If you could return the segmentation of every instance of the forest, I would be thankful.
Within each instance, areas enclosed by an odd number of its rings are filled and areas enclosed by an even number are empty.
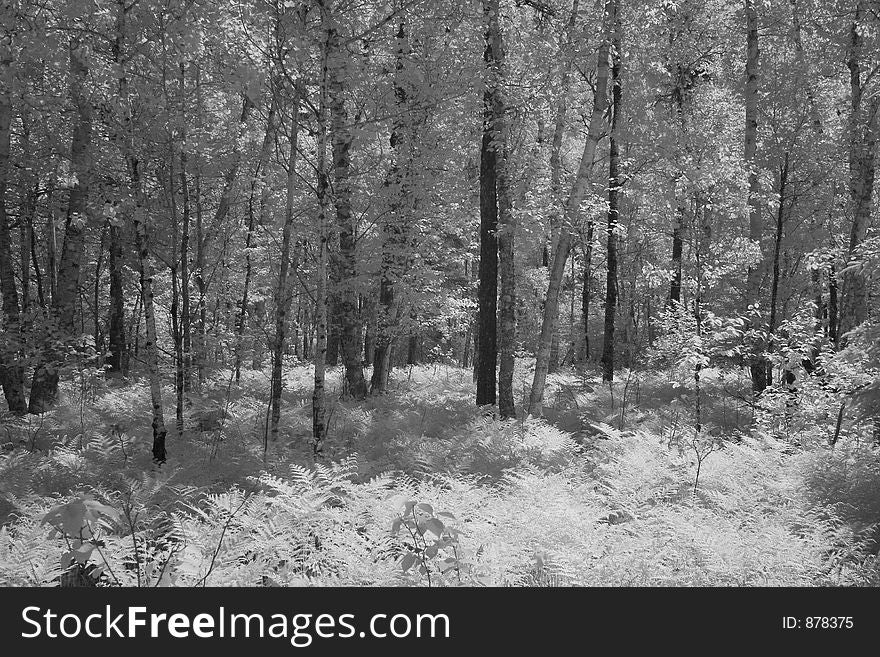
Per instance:
[[[0,19],[0,372],[0,585],[17,587],[292,586],[879,586],[880,577],[880,237],[875,177],[880,133],[880,0],[1,0]]]

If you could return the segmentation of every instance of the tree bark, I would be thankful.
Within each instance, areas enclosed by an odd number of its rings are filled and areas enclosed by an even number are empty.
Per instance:
[[[499,361],[498,384],[498,400],[499,414],[503,419],[516,417],[513,384],[516,342],[516,309],[515,264],[514,258],[516,225],[509,186],[507,140],[506,104],[504,94],[506,67],[503,35],[500,24],[500,0],[484,0],[484,12],[488,20],[485,56],[488,76],[486,94],[488,121],[488,131],[491,136],[495,169],[494,174],[497,219],[499,227],[496,235],[498,251],[498,271],[500,282],[500,294],[498,298],[498,322],[500,326],[498,352]]]
[[[287,165],[286,200],[280,259],[280,270],[275,295],[275,334],[273,342],[271,388],[271,412],[270,435],[274,442],[278,438],[281,409],[281,394],[283,387],[282,371],[286,337],[287,321],[292,299],[292,283],[289,275],[291,244],[293,228],[296,190],[296,160],[299,132],[299,114],[301,102],[301,90],[298,85],[294,87],[290,111],[291,123],[289,130],[289,149]]]
[[[345,102],[346,90],[345,69],[348,56],[336,24],[331,3],[326,2],[328,90],[333,167],[334,198],[336,211],[336,223],[339,239],[338,265],[339,283],[337,294],[340,322],[340,343],[348,394],[357,401],[366,397],[366,386],[361,355],[361,341],[362,325],[358,307],[357,272],[357,248],[355,220],[352,212],[351,165],[350,151],[353,139]]]
[[[612,95],[609,161],[609,176],[607,230],[607,245],[606,290],[604,320],[603,347],[601,362],[604,382],[613,382],[615,346],[615,319],[617,308],[618,291],[617,274],[617,237],[616,232],[619,216],[621,178],[619,168],[620,161],[619,148],[620,115],[622,107],[622,85],[621,81],[622,65],[621,31],[617,0],[612,0],[613,28],[614,32],[611,77],[611,91]]]
[[[245,244],[245,274],[239,312],[236,325],[237,338],[235,367],[234,365],[236,383],[240,382],[240,371],[242,359],[242,350],[245,343],[245,335],[247,324],[247,312],[253,268],[251,253],[253,238],[256,226],[257,211],[254,206],[258,181],[270,157],[275,140],[276,124],[276,98],[278,94],[275,90],[282,81],[273,79],[270,83],[271,91],[271,98],[268,113],[266,129],[258,158],[251,181],[248,202],[248,220]],[[263,191],[267,186],[263,185]],[[264,204],[261,203],[261,211]]]
[[[864,8],[862,1],[856,4],[856,13],[852,24],[847,64],[850,73],[851,107],[849,134],[849,155],[851,226],[848,253],[850,261],[855,259],[857,249],[864,240],[871,221],[874,182],[880,108],[880,97],[866,94],[862,74],[863,38],[858,29],[858,23]],[[868,295],[864,273],[854,268],[848,268],[844,273],[841,289],[840,312],[837,335],[840,347],[846,345],[846,334],[867,319]]]
[[[65,234],[59,266],[56,294],[53,300],[53,317],[57,330],[56,339],[70,340],[75,334],[74,317],[79,290],[80,272],[83,256],[85,228],[87,222],[90,169],[90,151],[92,131],[92,104],[87,95],[86,87],[89,71],[79,42],[74,39],[70,45],[70,99],[75,108],[76,114],[70,152],[71,172],[77,178],[70,189],[65,224]],[[29,410],[33,414],[43,413],[49,409],[57,397],[59,377],[58,369],[64,356],[50,347],[45,347],[41,360],[33,374]]]
[[[758,92],[758,73],[759,59],[758,36],[758,20],[754,0],[745,0],[746,30],[746,55],[745,74],[746,78],[745,97],[745,125],[744,158],[749,170],[748,178],[749,240],[763,253],[758,263],[749,267],[747,274],[747,304],[756,306],[760,310],[761,282],[764,271],[764,259],[762,243],[763,227],[761,219],[760,190],[757,168]],[[767,367],[766,357],[762,354],[767,343],[763,338],[757,338],[748,359],[753,391],[757,395],[767,387],[766,375]],[[756,334],[764,335],[764,331],[753,325]]]
[[[484,123],[480,155],[480,246],[477,329],[479,356],[476,367],[476,403],[479,406],[496,404],[497,338],[497,293],[498,259],[497,229],[498,225],[496,171],[497,153],[493,145],[493,137],[491,129],[491,95],[487,88],[483,95],[484,111]],[[486,58],[489,50],[487,46]]]
[[[780,261],[781,249],[784,232],[786,193],[789,171],[789,153],[786,151],[780,172],[779,185],[779,204],[777,209],[772,268],[771,289],[767,341],[768,345],[773,346],[773,332],[776,328],[777,320],[778,291],[780,279]],[[773,378],[772,365],[768,362],[766,376],[767,385],[772,385]]]
[[[107,362],[111,376],[127,376],[126,357],[126,346],[124,304],[122,241],[121,228],[118,224],[116,219],[113,219],[109,229],[108,261],[110,285],[109,340],[109,350]]]
[[[325,372],[328,330],[327,313],[328,242],[327,219],[327,192],[329,185],[326,156],[327,152],[326,133],[326,108],[327,104],[326,89],[327,83],[325,58],[320,92],[318,125],[319,129],[316,164],[317,180],[316,186],[318,206],[318,245],[314,318],[316,341],[313,358],[314,370],[314,382],[312,400],[312,428],[314,452],[316,457],[321,455],[324,440],[326,436]],[[304,340],[304,358],[307,351]]]
[[[528,414],[535,416],[541,415],[544,390],[549,365],[552,337],[557,322],[559,293],[572,240],[571,228],[566,222],[572,223],[586,193],[595,157],[595,152],[601,133],[607,101],[610,42],[610,31],[607,9],[603,21],[603,40],[599,50],[597,65],[597,80],[587,137],[575,180],[565,205],[559,240],[554,250],[536,358],[536,368],[530,395]]]
[[[0,43],[0,286],[2,290],[2,306],[5,319],[5,324],[0,345],[0,380],[10,413],[23,416],[27,411],[24,390],[24,371],[21,361],[21,327],[18,296],[11,250],[11,241],[6,208],[8,183],[10,168],[10,131],[12,116],[11,82],[12,76],[12,55],[10,45],[3,39]]]
[[[388,219],[382,224],[383,236],[382,263],[378,300],[377,332],[373,355],[373,369],[370,385],[371,394],[382,394],[387,388],[393,361],[392,357],[397,338],[397,327],[401,314],[401,309],[396,297],[396,288],[406,269],[411,255],[410,238],[414,208],[411,179],[413,174],[414,140],[417,125],[413,123],[412,91],[405,75],[405,60],[410,51],[405,22],[401,21],[396,36],[396,59],[394,87],[396,113],[390,138],[392,161],[385,184],[392,190]]]

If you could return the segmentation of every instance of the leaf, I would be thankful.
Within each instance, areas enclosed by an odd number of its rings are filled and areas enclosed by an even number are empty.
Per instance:
[[[77,547],[70,553],[77,563],[83,565],[87,562],[95,548],[93,544],[88,542],[84,542],[78,547]]]
[[[425,503],[417,504],[415,508],[419,511],[432,517],[434,513],[433,508],[431,505]]]
[[[418,559],[415,553],[411,552],[403,557],[400,564],[404,572],[408,571],[416,562]]]
[[[439,518],[442,517],[442,518],[446,518],[450,520],[455,521],[457,520],[455,516],[452,514],[448,512],[439,512],[435,515]]]
[[[50,509],[42,519],[42,524],[49,524],[65,534],[71,536],[78,536],[85,523],[84,522],[87,511],[82,499],[76,499],[69,502]]]
[[[429,531],[436,535],[438,538],[442,535],[445,528],[444,524],[437,518],[432,518],[425,523],[425,529],[422,533]]]

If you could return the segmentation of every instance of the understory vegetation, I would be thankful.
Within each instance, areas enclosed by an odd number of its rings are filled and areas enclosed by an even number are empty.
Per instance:
[[[235,389],[222,369],[189,411],[183,435],[169,437],[170,462],[159,467],[151,461],[149,416],[143,387],[114,385],[97,378],[63,385],[64,402],[51,412],[6,423],[0,470],[0,585],[55,585],[76,577],[80,584],[115,586],[276,585],[512,586],[877,585],[880,579],[876,556],[880,464],[870,434],[846,422],[832,448],[836,415],[786,428],[784,414],[771,403],[750,406],[747,379],[716,369],[704,371],[704,428],[698,435],[690,421],[692,400],[671,374],[627,372],[613,385],[571,370],[550,375],[544,419],[499,420],[472,405],[471,371],[441,364],[399,369],[387,393],[361,404],[339,401],[331,410],[324,453],[316,459],[308,442],[310,370],[292,363],[286,370],[285,413],[278,441],[265,441],[265,374],[250,371]],[[327,387],[339,390],[341,369],[330,370]],[[530,361],[522,361],[515,375],[528,378]],[[814,409],[819,404],[803,391],[801,403]],[[205,418],[222,418],[207,431]]]

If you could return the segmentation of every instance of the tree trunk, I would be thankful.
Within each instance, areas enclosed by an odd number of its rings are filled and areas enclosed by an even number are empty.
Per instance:
[[[299,132],[299,115],[301,100],[301,89],[297,85],[293,91],[290,113],[291,119],[288,160],[287,165],[286,201],[280,258],[280,269],[275,298],[275,334],[273,342],[271,388],[271,440],[276,441],[278,437],[281,408],[281,394],[283,386],[282,374],[288,316],[291,304],[293,286],[289,276],[291,243],[295,214],[296,180],[296,160]]]
[[[594,226],[592,220],[588,224],[586,239],[583,245],[584,255],[582,278],[581,302],[582,320],[582,339],[581,343],[582,347],[581,362],[586,363],[591,360],[590,329],[589,321],[590,317],[591,294],[593,238]]]
[[[767,333],[767,343],[772,349],[773,343],[773,333],[777,324],[778,291],[780,279],[780,262],[781,248],[784,232],[786,193],[789,169],[789,153],[786,151],[780,172],[779,187],[779,204],[777,209],[773,256],[769,318]],[[767,385],[772,385],[772,367],[768,362],[766,377]]]
[[[149,243],[146,224],[147,214],[147,205],[138,158],[135,151],[134,128],[129,108],[128,85],[123,55],[125,32],[126,7],[121,0],[118,4],[117,32],[114,47],[116,61],[120,66],[120,77],[118,83],[118,102],[122,112],[121,123],[124,129],[124,135],[118,141],[127,165],[131,192],[136,204],[132,213],[134,228],[135,245],[137,253],[142,307],[145,326],[145,341],[143,347],[143,360],[147,368],[151,398],[153,439],[152,452],[154,460],[160,464],[167,460],[166,441],[167,431],[165,425],[158,351],[156,321],[154,303],[152,268],[149,257]],[[135,329],[135,355],[137,358],[139,329]]]
[[[410,237],[414,208],[411,179],[413,173],[414,141],[417,125],[412,123],[413,109],[411,105],[412,90],[405,73],[405,61],[410,51],[405,22],[401,21],[396,36],[396,62],[394,84],[396,114],[390,138],[392,162],[385,184],[393,190],[387,221],[382,224],[383,236],[382,266],[378,302],[377,328],[370,388],[372,395],[386,391],[393,362],[392,358],[401,311],[400,305],[396,299],[396,286],[404,274],[411,255]]]
[[[849,259],[853,260],[857,249],[864,240],[871,221],[872,198],[874,182],[880,108],[880,98],[876,94],[872,97],[866,95],[861,69],[862,62],[863,38],[857,27],[864,3],[857,2],[855,17],[851,27],[851,38],[847,64],[850,72],[851,108],[849,135],[850,201],[852,219],[848,252]],[[837,335],[841,347],[846,345],[846,334],[867,319],[868,295],[864,273],[852,267],[844,272],[841,290],[840,314]]]
[[[327,314],[328,237],[327,232],[327,192],[329,185],[326,157],[327,150],[326,135],[326,112],[327,102],[326,91],[327,83],[325,65],[320,87],[317,157],[317,182],[316,186],[318,205],[318,246],[314,319],[316,338],[313,361],[314,365],[314,383],[312,401],[312,426],[314,453],[316,457],[321,455],[323,443],[326,436],[325,373],[328,329]],[[304,341],[304,356],[308,352]]]
[[[749,267],[747,274],[747,303],[760,308],[761,285],[764,269],[764,259],[762,243],[763,227],[761,218],[760,191],[757,168],[758,92],[758,71],[759,59],[758,36],[758,21],[754,0],[745,0],[746,29],[747,35],[746,50],[745,125],[744,158],[749,170],[748,178],[749,240],[763,253],[758,263]],[[766,388],[767,384],[766,376],[767,366],[766,358],[763,354],[766,344],[762,338],[758,338],[749,357],[749,364],[753,393],[758,394]],[[758,335],[764,333],[757,327],[753,327]]]
[[[541,331],[536,356],[536,368],[530,395],[528,414],[536,416],[541,415],[544,390],[549,365],[552,336],[555,330],[558,314],[559,293],[572,240],[571,228],[566,222],[572,223],[586,192],[595,157],[596,147],[600,138],[607,101],[607,92],[610,46],[609,41],[610,35],[607,10],[604,19],[603,40],[599,50],[597,65],[597,80],[587,138],[572,189],[567,199],[558,242],[554,250],[546,299],[544,307]]]
[[[684,207],[680,203],[676,210],[673,221],[672,246],[672,278],[670,286],[669,305],[674,308],[681,303],[682,271]]]
[[[109,229],[108,261],[110,284],[109,341],[109,351],[107,362],[111,376],[126,376],[127,372],[125,353],[126,349],[124,306],[124,297],[122,243],[121,228],[114,218]]]
[[[346,90],[344,72],[347,55],[328,1],[327,8],[327,45],[328,89],[333,165],[334,196],[336,212],[336,223],[339,239],[338,267],[339,283],[337,295],[341,325],[340,342],[348,394],[357,401],[366,397],[366,386],[361,355],[361,320],[358,308],[357,271],[357,249],[355,220],[352,211],[352,192],[350,179],[352,134],[345,102]]]
[[[607,265],[602,362],[603,382],[613,382],[614,367],[615,337],[615,321],[618,294],[617,273],[617,240],[616,229],[619,221],[620,189],[622,182],[619,171],[619,136],[622,93],[621,83],[622,57],[621,39],[617,0],[612,0],[613,28],[614,32],[611,77],[611,91],[612,95],[609,164],[609,179],[607,227]]]
[[[182,388],[185,395],[189,393],[191,386],[192,354],[192,318],[190,292],[189,248],[190,236],[191,208],[189,184],[187,171],[188,157],[185,145],[187,141],[186,120],[186,92],[185,65],[181,62],[179,68],[180,118],[182,132],[179,159],[179,181],[183,206],[181,222],[180,265],[181,299],[181,311],[180,326],[182,334],[181,346],[182,350]]]
[[[87,222],[90,168],[90,150],[92,127],[92,103],[85,92],[89,71],[80,51],[80,43],[74,40],[70,43],[70,98],[76,109],[76,115],[70,151],[71,168],[76,177],[76,181],[70,190],[65,223],[65,234],[59,266],[56,294],[53,300],[53,313],[58,332],[56,338],[69,339],[75,334],[74,322],[84,245],[84,230]],[[29,411],[37,415],[48,410],[57,397],[59,376],[57,372],[64,356],[51,347],[45,347],[42,360],[35,369],[32,382]]]
[[[21,330],[18,298],[11,249],[11,241],[6,208],[6,197],[10,168],[10,131],[12,116],[12,104],[10,95],[12,72],[12,53],[7,41],[0,41],[0,286],[2,290],[2,306],[5,319],[5,324],[0,345],[0,381],[10,412],[16,415],[24,415],[27,411],[24,390],[24,372],[21,362]]]
[[[486,104],[486,133],[491,141],[493,171],[486,185],[495,184],[496,218],[499,227],[496,234],[498,271],[500,279],[500,295],[497,300],[500,329],[498,349],[499,366],[498,379],[498,404],[500,416],[506,418],[516,417],[513,386],[516,340],[516,301],[514,251],[516,227],[508,181],[508,167],[506,109],[504,90],[506,68],[503,35],[500,24],[500,0],[484,0],[484,10],[487,20],[485,59],[488,79],[484,100]],[[491,373],[486,368],[480,373],[484,376],[495,376],[494,369]]]
[[[251,181],[248,202],[248,220],[245,244],[245,272],[241,302],[236,325],[237,339],[235,363],[234,369],[236,384],[240,379],[240,372],[242,357],[242,349],[245,343],[245,335],[249,292],[253,269],[251,254],[252,245],[256,224],[257,211],[254,206],[255,202],[257,183],[270,157],[275,138],[276,126],[276,87],[280,84],[280,80],[272,80],[270,84],[271,90],[271,97],[267,120],[267,125],[260,151],[259,157]],[[263,191],[267,186],[263,185]]]

